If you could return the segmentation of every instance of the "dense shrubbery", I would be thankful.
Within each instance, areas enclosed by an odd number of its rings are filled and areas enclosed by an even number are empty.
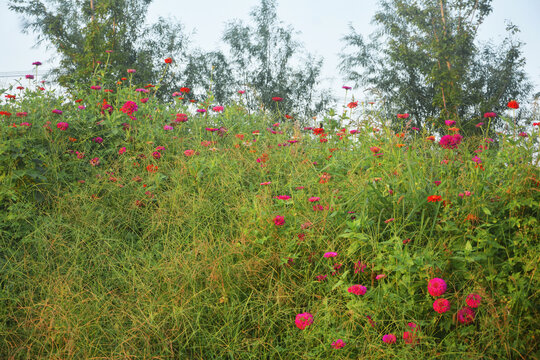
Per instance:
[[[110,92],[96,85],[65,95],[26,89],[1,105],[1,141],[0,354],[2,358],[338,358],[407,359],[430,358],[532,358],[537,350],[538,329],[537,290],[539,196],[538,127],[526,134],[488,132],[489,117],[484,123],[484,137],[456,136],[459,124],[449,124],[445,135],[410,127],[406,115],[396,133],[378,113],[377,104],[360,109],[352,102],[346,116],[328,115],[322,127],[302,128],[289,116],[255,112],[245,108],[242,96],[224,109],[208,100],[190,104],[178,93],[174,105],[159,103],[154,95],[159,87],[135,88],[128,78]]]

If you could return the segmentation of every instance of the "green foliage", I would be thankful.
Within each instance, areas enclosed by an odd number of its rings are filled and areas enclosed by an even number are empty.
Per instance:
[[[340,71],[351,80],[372,88],[387,99],[391,99],[392,107],[390,111],[394,114],[405,110],[412,114],[416,127],[434,120],[455,119],[460,127],[469,132],[475,132],[474,126],[485,111],[501,112],[509,100],[521,98],[529,94],[531,87],[523,68],[525,61],[522,55],[522,43],[514,37],[518,29],[513,25],[508,26],[508,37],[499,45],[477,43],[476,38],[479,27],[492,10],[491,0],[461,0],[457,1],[435,0],[420,2],[404,0],[386,0],[381,2],[380,9],[373,19],[380,29],[367,41],[351,27],[351,32],[343,38],[348,52],[344,53]],[[495,128],[500,126],[499,120],[495,120]],[[440,121],[433,124],[441,128]]]

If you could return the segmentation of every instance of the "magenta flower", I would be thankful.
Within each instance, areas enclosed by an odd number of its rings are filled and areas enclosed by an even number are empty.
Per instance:
[[[31,79],[29,80],[34,79],[34,75],[26,75],[25,78],[27,79]]]
[[[38,66],[42,65],[42,63],[38,61],[34,62],[33,61],[32,65]]]
[[[281,102],[283,99],[280,97],[272,97],[272,100],[276,102]]]
[[[452,135],[444,135],[441,139],[439,143],[443,148],[450,149],[455,149],[461,142],[463,138],[460,134],[456,134]]]
[[[278,215],[273,219],[275,220],[273,220],[276,226],[280,226],[284,225],[285,221],[285,218],[283,216],[279,215]]]
[[[66,131],[69,127],[69,124],[66,122],[61,122],[57,123],[57,128],[62,131]]]
[[[190,149],[185,151],[184,150],[184,155],[189,157],[193,155],[194,155],[195,151]]]
[[[435,297],[441,296],[442,295],[446,292],[447,286],[446,282],[443,279],[439,278],[433,278],[435,279],[431,279],[428,283],[428,290],[429,294]]]
[[[239,90],[238,93],[239,94],[241,95],[245,93],[245,90]]]
[[[134,73],[137,71],[134,69],[127,69],[127,73]]]
[[[292,197],[288,195],[280,195],[275,197],[275,198],[282,200],[288,200]]]
[[[152,156],[156,159],[160,159],[161,157],[161,153],[157,151],[156,151],[152,153]]]
[[[310,326],[313,322],[313,315],[309,313],[301,313],[296,315],[295,323],[298,328],[302,330],[306,329],[305,328]]]
[[[206,109],[197,109],[196,111],[199,113],[205,113],[206,111]]]
[[[441,314],[447,312],[450,308],[450,303],[447,299],[439,298],[433,303],[433,308],[436,312]]]
[[[123,147],[119,149],[118,154],[121,155],[125,153],[126,151],[126,147]]]
[[[349,86],[345,86],[345,85],[341,87],[346,90],[350,90],[353,88]]]
[[[331,344],[332,347],[336,349],[340,349],[344,347],[347,344],[341,339],[339,339],[337,340]]]
[[[456,122],[453,120],[445,120],[445,124],[448,126],[451,126],[455,124]]]
[[[487,112],[484,114],[484,118],[493,118],[497,116],[496,113],[492,112]]]
[[[387,276],[384,274],[380,274],[378,275],[377,275],[375,279],[378,280],[385,278]]]
[[[320,199],[320,197],[311,197],[307,200],[310,202],[318,202]]]
[[[387,343],[388,344],[394,344],[396,341],[396,337],[395,335],[390,333],[383,336],[383,342]]]
[[[143,103],[147,103],[149,99],[150,98],[143,98],[139,100],[141,101],[139,102]]]
[[[327,252],[323,255],[325,259],[326,258],[332,258],[337,256],[339,254],[336,252]]]
[[[468,295],[466,299],[466,303],[469,307],[473,308],[477,308],[480,305],[482,298],[479,294],[473,293],[472,293]]]
[[[468,307],[464,307],[458,311],[457,316],[459,322],[463,324],[469,324],[474,321],[475,315],[475,314],[474,310]]]
[[[261,186],[270,185],[271,183],[269,180],[268,182],[264,182],[260,183]]]
[[[216,106],[211,109],[215,112],[220,112],[224,111],[224,107],[222,106]]]
[[[479,122],[479,123],[475,125],[477,128],[478,128],[484,125],[484,123],[483,122]]]
[[[103,138],[99,137],[95,137],[95,138],[91,140],[94,142],[100,144],[103,142]]]
[[[135,112],[138,110],[138,104],[132,101],[127,101],[120,109],[120,110],[130,116]]]
[[[366,293],[367,289],[366,287],[359,284],[357,284],[349,287],[347,291],[355,295],[363,295]]]
[[[315,279],[320,282],[324,281],[325,279],[326,281],[327,275],[317,275]]]
[[[61,111],[63,110],[56,109],[52,110],[52,114],[53,113],[61,115],[63,112]]]
[[[168,125],[164,125],[163,129],[167,131],[173,130],[174,128],[172,126]]]

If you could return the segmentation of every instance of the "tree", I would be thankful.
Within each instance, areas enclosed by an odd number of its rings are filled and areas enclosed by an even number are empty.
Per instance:
[[[227,23],[223,39],[229,46],[232,57],[229,62],[233,70],[237,89],[250,88],[256,95],[248,98],[252,106],[262,105],[266,109],[273,110],[275,107],[272,97],[280,97],[284,99],[280,105],[281,111],[301,113],[306,115],[310,115],[319,111],[325,106],[328,101],[326,97],[316,91],[316,87],[319,81],[322,60],[309,55],[298,56],[302,45],[293,39],[293,30],[291,26],[284,27],[277,17],[275,0],[261,0],[259,6],[253,9],[250,14],[254,26],[249,26],[238,20]],[[303,68],[293,67],[295,61],[304,63]]]
[[[387,99],[392,112],[407,111],[412,114],[416,127],[424,124],[426,119],[455,119],[462,129],[474,131],[479,116],[488,111],[502,112],[509,100],[527,95],[532,90],[523,68],[525,62],[521,50],[522,43],[513,38],[518,29],[511,24],[508,28],[508,38],[498,46],[475,43],[479,26],[492,11],[491,0],[382,0],[379,10],[374,17],[374,21],[379,27],[368,42],[351,27],[351,32],[343,38],[346,45],[340,68],[341,72],[358,84],[375,89]],[[432,124],[439,128],[441,121],[436,121]]]
[[[136,68],[135,81],[140,83],[157,82],[161,75],[164,57],[179,57],[187,42],[186,37],[182,35],[182,26],[174,21],[160,18],[157,23],[149,25],[145,24],[146,13],[152,0],[87,0],[83,1],[63,0],[9,0],[9,9],[23,15],[25,20],[23,31],[35,33],[39,44],[44,43],[56,49],[59,59],[59,66],[52,71],[59,84],[68,88],[79,82],[87,82],[98,66],[104,66],[109,58],[107,72],[113,75],[112,80],[125,76],[126,68]],[[179,74],[168,74],[162,93],[169,91],[178,79]]]

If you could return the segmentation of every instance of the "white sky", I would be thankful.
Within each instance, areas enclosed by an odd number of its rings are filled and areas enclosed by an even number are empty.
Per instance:
[[[324,80],[323,85],[339,91],[345,83],[338,72],[339,54],[344,44],[340,40],[348,31],[349,24],[353,25],[357,31],[367,36],[375,29],[370,23],[378,4],[378,0],[335,0],[331,2],[327,0],[278,0],[278,17],[286,25],[291,24],[298,33],[295,38],[305,44],[305,49],[311,53],[324,57],[324,65],[322,73]],[[148,20],[153,21],[159,16],[176,18],[183,24],[187,32],[196,31],[191,37],[192,45],[207,50],[218,48],[223,48],[221,38],[226,22],[233,19],[247,20],[251,9],[258,4],[258,0],[206,0],[202,2],[188,1],[154,0],[149,9]],[[540,0],[494,0],[492,13],[480,27],[480,40],[492,39],[497,42],[501,41],[505,34],[505,19],[509,20],[520,28],[521,32],[518,36],[525,44],[523,50],[527,61],[526,70],[535,86],[535,92],[540,91],[540,32]],[[43,62],[43,69],[49,68],[47,61],[53,53],[42,48],[33,49],[34,36],[21,34],[21,21],[18,15],[7,10],[7,0],[0,0],[0,32],[2,36],[0,41],[2,52],[0,56],[0,74],[10,71],[26,71],[32,68],[31,63],[38,60]],[[8,79],[0,78],[0,85]],[[363,98],[362,94],[358,93],[356,98]]]

